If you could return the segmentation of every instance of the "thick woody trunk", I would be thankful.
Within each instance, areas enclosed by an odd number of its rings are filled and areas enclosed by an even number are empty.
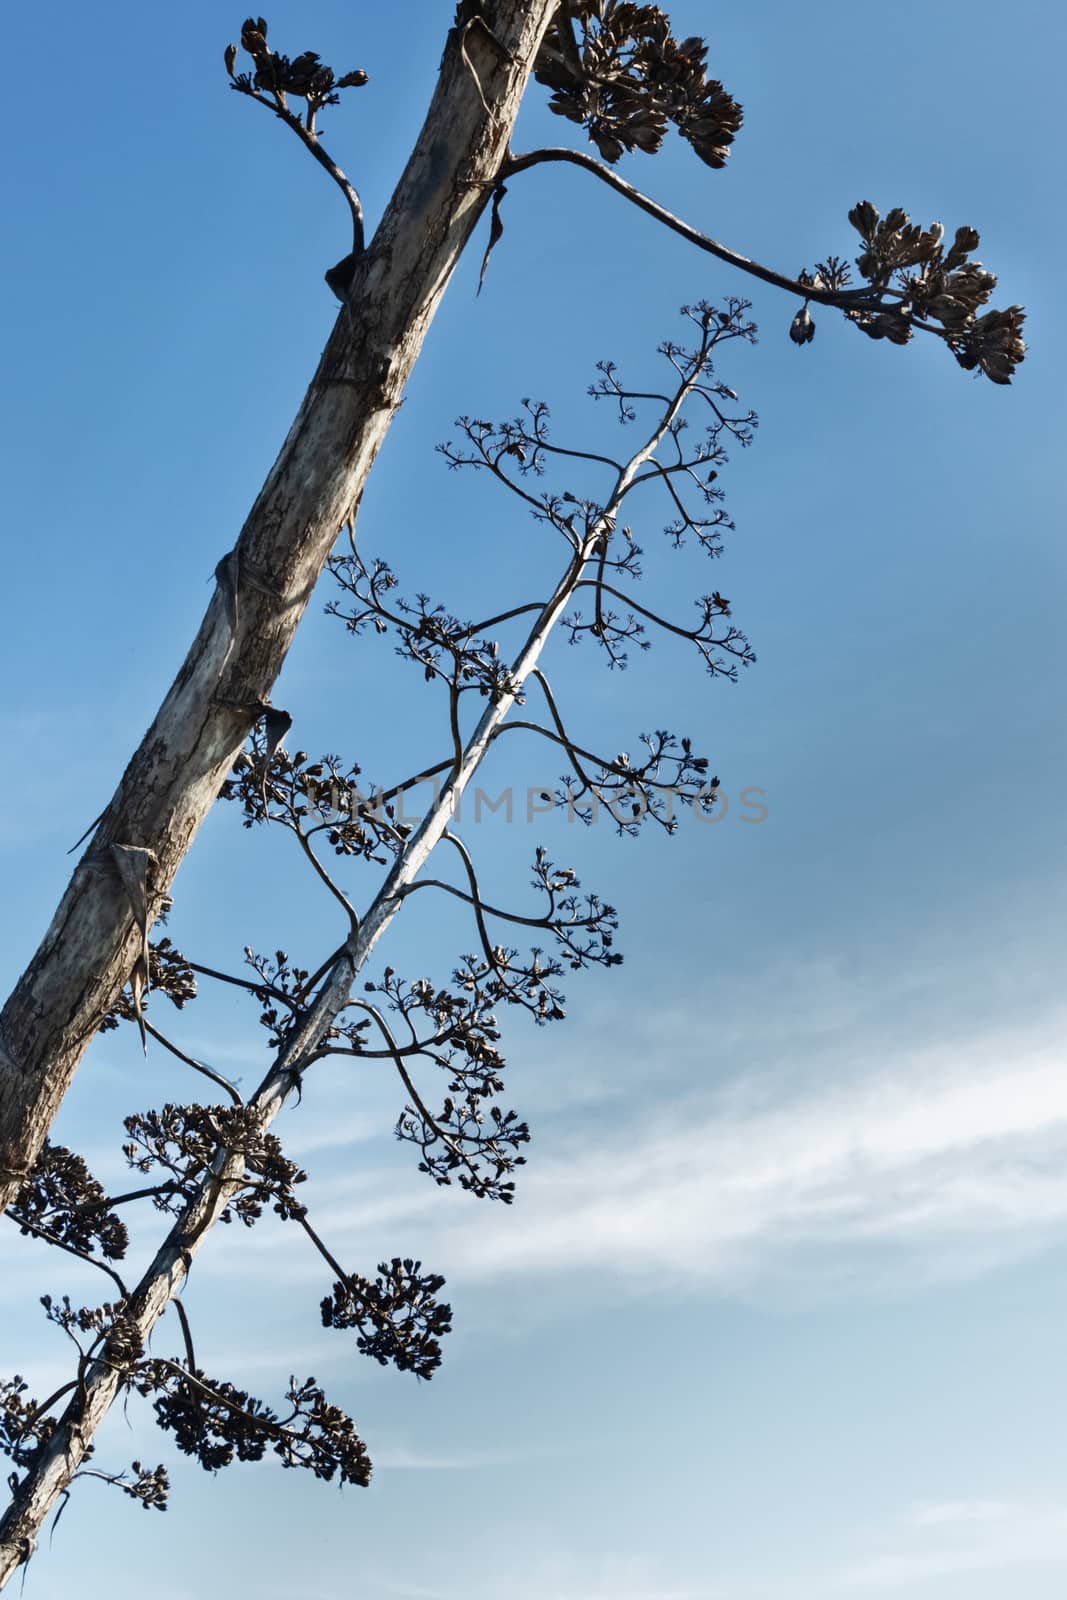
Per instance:
[[[85,1049],[134,968],[141,938],[109,848],[113,844],[147,848],[155,854],[149,882],[151,914],[168,888],[263,702],[267,700],[309,596],[337,533],[357,501],[447,283],[484,207],[507,147],[529,71],[557,0],[495,0],[490,22],[456,26],[448,37],[438,85],[413,154],[364,258],[293,426],[238,539],[229,568],[237,583],[237,632],[232,632],[233,602],[220,585],[177,677],[120,783],[38,950],[0,1015],[0,1211],[21,1188]]]

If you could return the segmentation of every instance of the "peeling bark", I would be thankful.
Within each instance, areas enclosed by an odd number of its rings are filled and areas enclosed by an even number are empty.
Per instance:
[[[413,153],[366,253],[357,263],[351,289],[290,432],[237,540],[192,647],[93,835],[43,940],[0,1015],[0,1211],[21,1188],[88,1043],[134,969],[142,940],[110,847],[120,845],[154,852],[148,908],[153,917],[253,722],[263,709],[338,528],[353,511],[448,281],[492,192],[534,58],[557,0],[497,0],[491,25],[457,25],[448,36],[438,84]]]

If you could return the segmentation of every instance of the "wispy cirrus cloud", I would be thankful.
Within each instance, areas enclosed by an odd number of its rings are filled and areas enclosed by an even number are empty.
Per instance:
[[[456,1189],[437,1189],[391,1146],[387,1164],[370,1140],[369,1108],[346,1078],[326,1086],[315,1116],[294,1119],[293,1154],[314,1153],[315,1180],[304,1193],[319,1229],[344,1259],[367,1266],[394,1254],[419,1256],[447,1275],[450,1286],[561,1281],[636,1295],[664,1288],[798,1302],[838,1294],[877,1293],[972,1276],[1067,1238],[1067,1011],[1058,1011],[1022,1028],[955,1036],[928,1047],[888,1038],[858,1012],[838,1021],[832,1056],[808,1027],[804,1052],[783,1069],[723,1075],[711,1042],[705,1072],[691,1055],[685,1079],[715,1083],[712,1089],[657,1097],[635,1085],[632,1099],[544,1111],[513,1208],[481,1205]],[[197,1266],[201,1274],[302,1281],[322,1274],[302,1235],[266,1222],[252,1233],[219,1237]]]
[[[728,1589],[714,1585],[676,1585],[663,1581],[633,1558],[582,1559],[562,1549],[525,1555],[520,1568],[511,1560],[507,1562],[506,1593],[509,1600],[726,1600]],[[401,1600],[495,1600],[504,1590],[491,1560],[483,1563],[490,1570],[485,1578],[466,1573],[461,1580],[429,1585],[406,1581],[394,1572],[373,1574],[374,1592]]]
[[[909,1283],[967,1276],[1038,1250],[1067,1233],[1067,1083],[1061,1040],[1067,1039],[1067,1018],[1057,1017],[1029,1036],[965,1037],[936,1049],[904,1051],[828,1084],[799,1077],[728,1081],[713,1093],[676,1100],[653,1116],[636,1114],[601,1127],[586,1121],[542,1150],[521,1176],[518,1200],[507,1210],[474,1205],[464,1195],[419,1188],[401,1172],[366,1173],[342,1180],[327,1203],[331,1233],[379,1239],[433,1258],[453,1281],[494,1283],[505,1279],[603,1275],[631,1292],[665,1283],[743,1294],[879,1290]]]
[[[919,1502],[912,1509],[908,1520],[918,1528],[940,1527],[948,1525],[1001,1522],[1010,1517],[1015,1509],[1009,1502],[998,1500],[979,1499],[941,1502]]]
[[[896,1533],[881,1551],[848,1566],[832,1580],[832,1587],[838,1591],[899,1590],[908,1594],[917,1586],[955,1575],[1067,1561],[1067,1509],[1053,1504],[981,1500],[964,1500],[939,1503],[922,1503],[910,1509]]]

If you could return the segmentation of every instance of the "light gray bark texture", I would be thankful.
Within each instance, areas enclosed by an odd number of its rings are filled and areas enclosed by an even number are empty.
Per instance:
[[[154,914],[279,672],[313,587],[342,523],[353,511],[443,292],[481,214],[503,159],[529,72],[557,0],[496,0],[490,29],[481,22],[456,26],[447,38],[440,76],[422,131],[385,214],[357,269],[348,304],[340,315],[291,430],[238,538],[229,566],[237,587],[237,626],[232,630],[233,602],[220,584],[181,669],[93,835],[40,947],[0,1014],[0,1211],[13,1199],[35,1159],[85,1049],[134,968],[141,939],[110,845],[135,846],[153,851],[149,901]]]

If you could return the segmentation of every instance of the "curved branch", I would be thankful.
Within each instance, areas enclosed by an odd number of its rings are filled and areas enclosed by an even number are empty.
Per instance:
[[[592,781],[583,769],[577,759],[578,754],[603,766],[608,766],[600,758],[574,745],[568,735],[546,676],[540,669],[536,669],[533,675],[540,686],[559,737],[581,782],[588,788],[594,787]],[[579,580],[576,588],[589,585],[590,580]]]
[[[296,819],[293,831],[306,858],[310,863],[320,880],[337,901],[342,905],[349,919],[350,926],[353,931],[358,930],[359,919],[356,911],[346,896],[320,862],[307,835]]]
[[[74,1390],[79,1386],[77,1380],[70,1380],[56,1390],[35,1408],[29,1420],[31,1424],[46,1415],[53,1405],[66,1394]]]
[[[461,856],[471,886],[472,896],[464,898],[469,900],[475,919],[484,954],[490,968],[500,976],[500,964],[495,955],[489,932],[483,915],[487,909],[481,899],[472,860],[466,848],[455,834],[446,829],[441,838],[452,844]]]
[[[188,1318],[180,1295],[175,1295],[171,1302],[178,1316],[186,1349],[188,1363],[191,1371],[195,1371],[197,1367],[191,1329]]]
[[[513,619],[524,614],[543,611],[544,601],[536,601],[525,605],[518,606],[480,621],[472,626],[472,631],[477,634],[482,635],[486,630],[499,624]]]
[[[630,609],[670,633],[693,642],[701,642],[701,629],[688,630],[667,620],[656,613],[642,606],[631,597],[607,584],[602,584],[598,586],[619,600]],[[593,580],[582,580],[575,588],[596,586]],[[730,649],[721,641],[710,638],[707,642],[721,648]]]
[[[537,929],[551,930],[551,922],[545,918],[537,919],[507,912],[483,901],[442,880],[432,879],[419,879],[408,888],[406,894],[428,887],[436,888],[459,899],[468,905],[500,920]],[[362,1056],[368,1052],[359,1052]],[[415,1053],[410,1050],[404,1053]]]
[[[96,1267],[109,1276],[119,1289],[124,1300],[128,1300],[129,1292],[118,1273],[89,1253],[67,1243],[31,1221],[27,1218],[18,1216],[13,1210],[3,1214],[22,1231],[30,1232],[41,1240],[66,1252]]]
[[[164,1357],[152,1357],[155,1364],[169,1369],[179,1377],[181,1381],[197,1389],[217,1405],[249,1421],[266,1436],[287,1445],[292,1445],[294,1438],[285,1425],[297,1413],[291,1413],[288,1419],[272,1421],[260,1412],[253,1414],[244,1407],[179,1363]],[[104,1365],[103,1358],[98,1358]]]
[[[672,500],[686,531],[694,531],[694,523],[677,490],[670,480],[670,469],[660,466],[658,461],[649,462],[649,472],[642,472],[639,478],[633,478],[632,488],[637,488],[638,483],[652,483],[659,479]],[[601,592],[606,588],[602,578],[597,578],[597,622],[601,621],[600,614]]]
[[[365,1001],[354,1002],[370,1014],[378,1025],[402,1081],[416,1109],[426,1125],[441,1141],[450,1152],[466,1167],[472,1176],[476,1176],[476,1168],[469,1158],[429,1111],[418,1092],[408,1071],[388,1025],[377,1008]],[[349,1275],[342,1273],[342,1280],[347,1281]]]
[[[337,963],[347,952],[348,946],[346,942],[332,952],[313,974],[312,973],[297,992],[297,997],[300,1002],[306,1001],[318,983]]]
[[[455,671],[448,683],[449,689],[449,719],[454,751],[453,758],[450,764],[449,777],[453,782],[457,778],[463,763],[464,744],[459,719],[459,697],[460,691],[458,681],[459,662],[454,649],[452,652]]]
[[[345,174],[329,156],[321,144],[314,128],[308,129],[288,107],[276,103],[259,92],[248,89],[249,96],[282,120],[297,136],[305,147],[339,187],[344,195],[351,214],[353,227],[353,254],[358,256],[363,254],[365,246],[363,207],[358,193]]]
[[[441,761],[396,785],[392,789],[378,791],[375,797],[378,804],[388,803],[403,793],[425,781],[451,769],[453,762],[450,758]]]
[[[590,461],[610,467],[617,472],[623,471],[623,464],[615,459],[595,452],[585,451],[555,445],[540,437],[527,436],[524,442],[542,452],[574,459]]]
[[[228,1094],[236,1105],[240,1106],[244,1103],[240,1094],[230,1082],[212,1069],[190,1057],[158,1030],[146,1017],[144,1023],[147,1032],[169,1051],[184,1063],[211,1080]]]
[[[514,720],[500,727],[500,733],[512,731],[532,731],[563,747],[573,759],[575,753],[591,761],[596,761],[604,770],[619,778],[632,778],[634,773],[598,756],[592,752],[572,743],[568,736],[555,733],[539,724],[524,720]],[[592,788],[597,787],[581,771],[576,764],[576,769],[586,786]]]
[[[105,1196],[101,1199],[87,1202],[72,1208],[78,1216],[90,1215],[97,1211],[114,1207],[141,1199],[163,1194],[180,1192],[180,1186],[171,1180],[161,1184],[147,1187],[116,1196]]]
[[[561,147],[546,148],[508,157],[502,165],[499,176],[501,181],[538,164],[549,162],[569,163],[590,172],[646,213],[699,248],[737,269],[806,300],[843,308],[860,304],[881,305],[887,295],[895,299],[903,298],[900,292],[890,289],[876,291],[869,288],[837,291],[817,288],[763,266],[711,238],[678,217],[620,177],[608,166],[585,153]]]
[[[405,891],[406,895],[425,887],[437,888],[461,900],[474,909],[479,921],[480,930],[487,938],[487,932],[482,921],[482,914],[519,925],[550,931],[553,925],[551,919],[556,906],[551,895],[549,911],[539,919],[505,911],[486,902],[480,892],[473,863],[467,850],[460,839],[447,830],[442,837],[454,846],[461,856],[472,892],[468,893],[442,880],[421,878],[412,883]]]

